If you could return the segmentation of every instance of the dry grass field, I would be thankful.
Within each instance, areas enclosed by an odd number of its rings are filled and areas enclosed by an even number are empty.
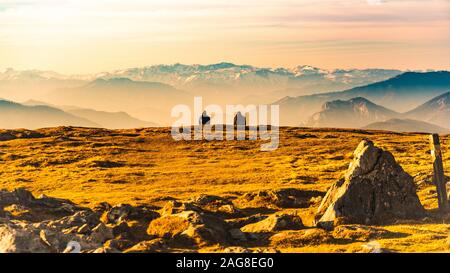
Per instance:
[[[269,213],[279,211],[296,211],[301,217],[305,225],[312,226],[314,214],[329,186],[343,175],[352,159],[352,152],[362,139],[368,138],[378,146],[391,152],[406,171],[414,177],[421,202],[432,215],[436,214],[437,202],[435,188],[430,180],[432,169],[428,135],[350,130],[282,128],[279,149],[271,152],[260,152],[261,141],[174,141],[171,137],[169,128],[152,128],[125,130],[112,130],[63,127],[26,131],[0,131],[0,188],[9,189],[23,187],[33,192],[35,196],[40,194],[69,199],[83,206],[93,207],[97,203],[105,201],[111,204],[127,203],[134,205],[149,204],[160,207],[172,199],[187,200],[205,193],[230,198],[238,208],[252,207],[252,204],[245,204],[239,200],[244,194],[267,190],[292,188],[311,193],[308,207],[275,209]],[[378,243],[384,248],[392,251],[413,252],[449,252],[450,246],[448,216],[429,217],[417,222],[402,222],[382,228],[397,235],[377,238]],[[357,236],[327,242],[319,239],[317,243],[300,244],[296,243],[295,236],[286,232],[283,237],[258,247],[273,247],[283,252],[363,252],[368,241]],[[443,136],[444,165],[450,168],[450,136]],[[220,248],[210,247],[199,251],[220,251]],[[260,208],[259,213],[267,213]]]

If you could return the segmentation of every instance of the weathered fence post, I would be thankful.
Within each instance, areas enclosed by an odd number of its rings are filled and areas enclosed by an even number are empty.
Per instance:
[[[442,158],[442,153],[441,151],[439,135],[438,134],[434,134],[430,136],[431,149],[431,153],[433,161],[434,172],[433,173],[433,181],[436,186],[437,190],[438,200],[439,209],[442,211],[446,211],[448,207],[447,191]]]

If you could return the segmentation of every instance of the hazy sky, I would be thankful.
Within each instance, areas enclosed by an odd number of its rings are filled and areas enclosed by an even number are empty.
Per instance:
[[[0,69],[11,67],[18,69],[40,69],[53,70],[64,73],[86,73],[164,63],[213,63],[223,61],[269,67],[290,67],[305,64],[326,68],[360,68],[371,67],[413,69],[450,69],[450,0],[217,0],[27,0],[0,0]]]

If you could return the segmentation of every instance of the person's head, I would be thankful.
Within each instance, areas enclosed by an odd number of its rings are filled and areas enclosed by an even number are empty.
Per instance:
[[[207,116],[207,112],[205,111],[203,111],[202,116]]]

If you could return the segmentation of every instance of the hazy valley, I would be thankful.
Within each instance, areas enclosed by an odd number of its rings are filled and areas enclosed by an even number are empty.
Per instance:
[[[394,70],[373,69],[359,70],[337,70],[329,71],[308,66],[299,66],[292,69],[280,68],[259,68],[247,65],[235,65],[228,62],[210,65],[162,65],[113,71],[98,74],[65,76],[54,72],[34,71],[17,71],[10,69],[0,74],[0,97],[29,106],[43,105],[48,107],[21,108],[17,117],[3,124],[3,128],[35,128],[62,125],[66,125],[111,128],[133,128],[153,126],[169,126],[177,119],[169,115],[172,107],[178,104],[185,104],[192,107],[194,96],[203,97],[203,105],[214,104],[221,106],[228,104],[254,105],[271,103],[280,105],[280,125],[318,127],[361,128],[377,122],[376,128],[383,129],[383,122],[393,119],[403,120],[402,126],[397,126],[391,121],[385,129],[397,131],[401,130],[413,131],[415,126],[406,126],[405,120],[415,120],[429,124],[418,128],[425,129],[448,129],[450,125],[447,118],[448,112],[448,93],[450,89],[450,72],[405,72]],[[34,117],[35,125],[25,121],[27,115],[39,110],[47,111],[57,109],[65,112],[43,113]],[[41,122],[39,117],[49,119]],[[0,108],[5,108],[6,102]]]

